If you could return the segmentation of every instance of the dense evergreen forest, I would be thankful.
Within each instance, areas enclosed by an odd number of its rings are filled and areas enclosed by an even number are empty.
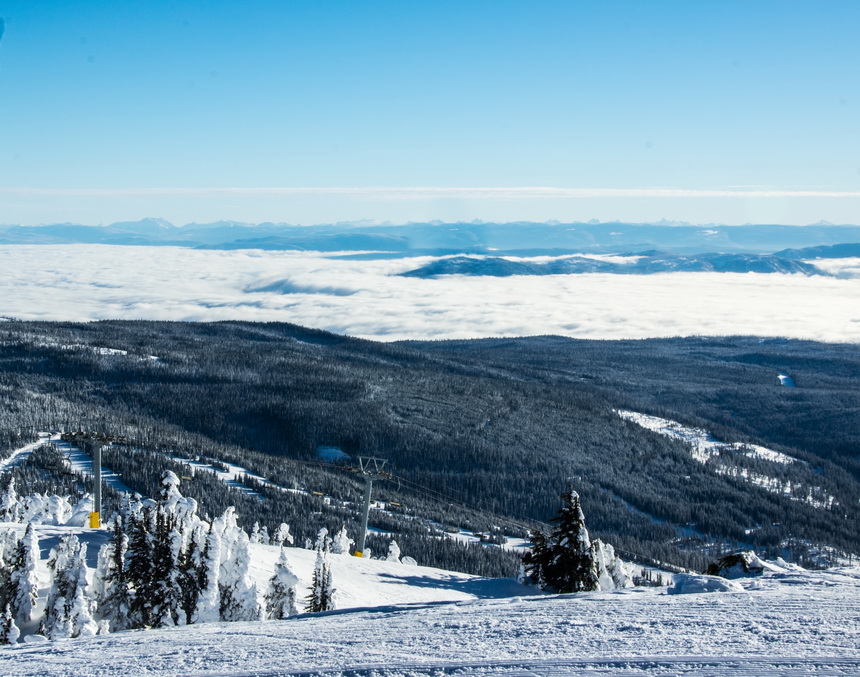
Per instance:
[[[446,526],[517,537],[556,514],[568,485],[578,492],[591,531],[621,551],[698,568],[714,553],[742,545],[808,562],[826,545],[830,554],[860,552],[857,526],[860,510],[860,353],[856,346],[737,337],[623,341],[582,341],[557,337],[388,344],[359,340],[282,323],[185,323],[110,321],[83,324],[0,322],[0,456],[34,438],[38,431],[96,430],[128,437],[129,445],[108,447],[105,462],[138,492],[150,493],[163,468],[187,476],[182,458],[202,457],[236,463],[280,486],[298,488],[306,493],[279,492],[250,481],[262,498],[240,493],[199,474],[183,487],[211,516],[234,504],[247,529],[256,520],[272,531],[285,520],[299,538],[309,538],[322,526],[354,530],[362,482],[350,469],[358,455],[386,458],[392,477],[378,484],[378,497],[396,504],[371,514],[371,525],[384,534],[396,533],[403,552],[421,562],[489,575],[512,575],[517,557],[492,546],[467,547],[438,537]],[[717,461],[698,462],[684,443],[647,430],[617,415],[619,409],[655,415],[706,429],[723,441],[764,445],[799,460],[789,466],[751,457],[731,459],[733,473],[719,472]],[[326,464],[318,455],[322,446],[340,447],[352,459]],[[792,490],[778,493],[748,479],[752,476],[773,478]],[[370,547],[381,553],[388,539],[378,535]],[[796,387],[781,386],[779,373],[790,375]]]

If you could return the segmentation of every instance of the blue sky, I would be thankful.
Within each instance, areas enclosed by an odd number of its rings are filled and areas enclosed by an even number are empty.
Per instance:
[[[398,2],[159,2],[0,1],[5,30],[0,41],[0,223],[70,221],[93,223],[160,215],[176,222],[228,219],[306,223],[354,219],[633,220],[680,219],[698,222],[860,222],[860,2],[538,2],[470,1]],[[548,196],[546,191],[507,191],[533,187],[576,189]]]

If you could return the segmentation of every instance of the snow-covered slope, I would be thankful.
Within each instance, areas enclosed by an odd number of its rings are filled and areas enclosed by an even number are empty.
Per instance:
[[[488,582],[436,570],[334,556],[336,586],[356,600],[374,601],[377,605],[261,623],[206,624],[161,631],[139,631],[61,642],[24,644],[0,650],[0,673],[7,675],[207,675],[344,674],[368,676],[478,674],[533,675],[587,674],[592,675],[847,675],[860,673],[860,568],[810,572],[787,566],[771,566],[762,577],[741,580],[742,592],[667,595],[665,589],[629,589],[615,592],[557,596],[497,596],[531,592],[510,582]],[[306,569],[305,554],[289,551],[297,569]]]

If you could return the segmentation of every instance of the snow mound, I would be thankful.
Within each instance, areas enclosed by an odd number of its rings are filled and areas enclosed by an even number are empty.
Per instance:
[[[675,574],[673,577],[673,585],[667,589],[668,594],[691,594],[721,592],[744,592],[744,589],[738,584],[734,582],[718,576],[687,574]]]

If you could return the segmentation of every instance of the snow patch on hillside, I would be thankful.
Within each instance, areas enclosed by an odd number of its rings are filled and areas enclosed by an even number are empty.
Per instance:
[[[630,411],[618,410],[617,414],[621,417],[643,427],[668,437],[680,440],[686,443],[691,447],[693,458],[703,463],[725,451],[730,451],[785,465],[799,462],[798,460],[785,454],[758,445],[741,443],[729,443],[718,440],[704,429],[685,426],[675,421]]]
[[[754,444],[722,442],[703,429],[685,426],[675,421],[631,411],[615,410],[620,417],[661,435],[684,442],[690,449],[693,459],[710,467],[715,473],[746,481],[771,493],[782,495],[790,500],[804,502],[819,509],[830,509],[837,504],[836,498],[820,487],[776,477],[732,464],[732,455],[747,456],[783,466],[799,464],[806,466],[805,462],[769,448]]]

